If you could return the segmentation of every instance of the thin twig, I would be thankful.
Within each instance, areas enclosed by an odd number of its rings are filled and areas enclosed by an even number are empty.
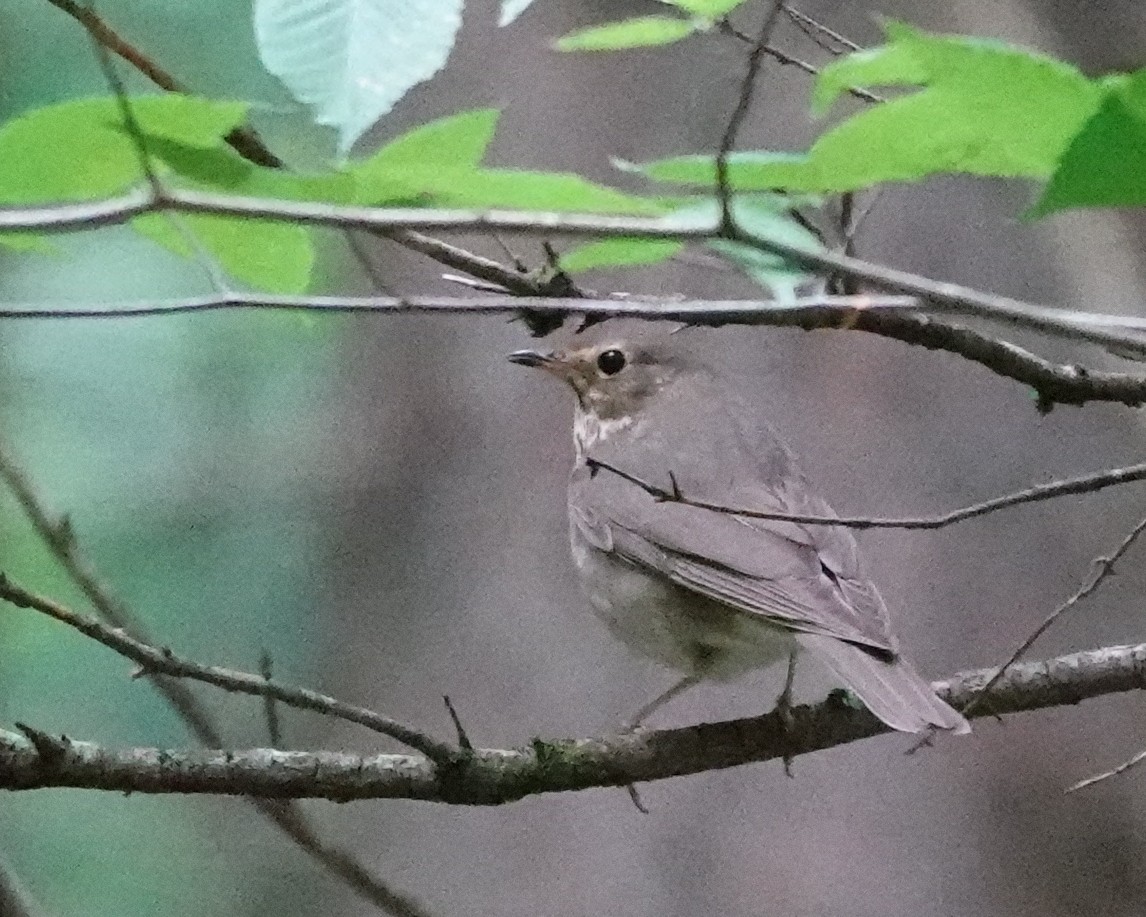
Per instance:
[[[445,776],[432,763],[417,755],[366,755],[329,751],[311,752],[264,749],[195,750],[142,748],[112,749],[68,739],[60,758],[46,763],[26,736],[0,730],[0,788],[15,790],[65,786],[133,793],[205,793],[287,798],[322,798],[345,802],[369,799],[412,799],[462,805],[500,805],[534,795],[649,782],[821,751],[891,731],[873,715],[831,694],[821,703],[791,707],[789,725],[778,712],[750,718],[584,739],[537,740],[519,749],[476,749]],[[1098,649],[1015,666],[992,690],[991,708],[1009,714],[1075,704],[1085,699],[1146,688],[1146,644]],[[994,668],[963,673],[932,687],[949,703],[957,707],[974,696],[995,672]]]
[[[276,700],[272,694],[268,693],[263,695],[264,718],[267,728],[268,738],[272,747],[282,747],[282,729]],[[273,661],[270,652],[265,649],[260,653],[259,668],[259,673],[266,683],[273,679]]]
[[[676,490],[660,487],[629,472],[590,457],[587,464],[614,474],[634,484],[659,501],[678,503],[728,515],[809,525],[835,526],[859,529],[880,529],[933,530],[1023,504],[1039,502],[1063,496],[1094,492],[1112,486],[1146,480],[1146,463],[1056,481],[1036,486],[930,517],[890,518],[861,516],[841,517],[757,510],[692,499]],[[1112,563],[1130,544],[1124,543],[1109,562]],[[1127,540],[1136,539],[1144,520]]]
[[[838,55],[847,51],[854,52],[862,50],[861,46],[857,44],[840,33],[835,31],[785,2],[783,6],[784,12],[795,25],[819,46],[826,51],[834,55]],[[837,44],[842,48],[832,47],[823,40],[825,38]]]
[[[491,237],[501,250],[512,266],[519,272],[524,274],[529,272],[529,268],[521,258],[511,249],[506,241],[500,235],[495,233]]]
[[[170,649],[145,643],[116,628],[111,628],[94,618],[82,615],[51,599],[26,589],[0,573],[0,598],[18,607],[35,610],[69,626],[139,665],[141,676],[157,674],[202,682],[229,692],[272,698],[289,706],[312,711],[357,724],[394,739],[422,753],[435,762],[449,764],[456,756],[455,749],[401,723],[370,710],[343,702],[309,689],[285,685],[256,674],[201,664],[178,657]]]
[[[791,65],[809,75],[819,75],[820,69],[809,62],[795,56],[772,44],[766,44],[763,52],[783,65]],[[716,24],[721,32],[746,43],[753,43],[752,37],[739,30],[726,19],[722,19]],[[886,101],[884,97],[864,89],[856,87],[848,87],[848,93],[866,102],[873,103],[881,103]]]
[[[447,695],[443,697],[444,704],[455,730],[458,747],[465,752],[472,752],[474,747],[449,696]]]
[[[879,203],[883,195],[883,189],[877,187],[868,194],[866,203],[861,206],[853,206],[853,213],[845,234],[846,240],[854,240],[862,227]],[[854,254],[854,251],[846,250],[846,254]]]
[[[740,85],[736,104],[724,130],[715,160],[716,190],[721,212],[721,227],[726,228],[734,226],[731,208],[732,194],[729,179],[728,159],[734,147],[742,125],[751,107],[757,80],[763,61],[768,40],[782,9],[781,0],[773,0],[746,61],[745,72]]]
[[[162,186],[152,163],[146,142],[146,138],[137,120],[124,84],[116,68],[108,49],[90,29],[88,33],[93,51],[99,63],[105,79],[113,93],[125,131],[132,140],[132,148],[135,153],[141,173],[157,198],[162,195]],[[95,15],[89,6],[88,13]]]
[[[541,278],[505,267],[497,261],[480,256],[441,240],[414,231],[406,230],[389,232],[387,237],[407,248],[422,254],[442,264],[464,272],[475,278],[500,286],[512,294],[522,296],[548,297],[557,295],[552,278]],[[559,294],[563,297],[573,297],[581,295],[577,289],[562,288]]]
[[[854,192],[844,192],[838,197],[839,209],[838,227],[839,236],[843,243],[841,249],[842,253],[852,257],[856,254],[855,233],[855,207],[856,201]],[[833,276],[828,279],[828,290],[845,295],[857,295],[860,291],[859,284],[854,278]]]
[[[914,297],[861,295],[805,297],[781,304],[771,300],[692,300],[669,297],[621,297],[608,299],[511,297],[503,294],[484,298],[433,296],[394,297],[388,296],[299,295],[230,291],[221,293],[135,303],[126,302],[74,306],[0,304],[0,320],[109,320],[167,316],[237,309],[333,313],[417,314],[421,313],[506,314],[525,308],[562,315],[579,314],[684,322],[695,325],[752,324],[831,328],[835,322],[852,324],[852,318],[864,313],[914,312],[920,305]]]
[[[1095,558],[1091,576],[1079,589],[1045,618],[1015,650],[1009,658],[975,696],[961,710],[964,716],[970,716],[988,701],[990,692],[1003,679],[1007,672],[1060,617],[1097,590],[1108,577],[1113,574],[1115,564],[1129,549],[1146,528],[1145,517],[1126,535],[1111,555]]]
[[[1114,768],[1079,781],[1066,789],[1065,793],[1070,793],[1087,788],[1105,780],[1121,775],[1146,761],[1146,750],[1143,750]]]
[[[364,274],[370,282],[372,291],[376,293],[381,293],[395,298],[392,288],[388,285],[370,256],[370,253],[357,233],[352,230],[347,230],[344,234],[347,244]]]

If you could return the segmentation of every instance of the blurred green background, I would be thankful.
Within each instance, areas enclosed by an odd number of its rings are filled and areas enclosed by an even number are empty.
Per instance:
[[[304,481],[317,458],[313,417],[323,404],[341,320],[313,322],[286,315],[228,314],[158,320],[5,323],[0,328],[0,434],[50,507],[71,517],[80,545],[109,585],[163,641],[195,657],[255,670],[261,651],[270,652],[278,675],[296,682],[313,678],[315,558],[323,553],[323,517]],[[233,838],[211,826],[209,802],[168,798],[132,799],[77,793],[42,792],[5,797],[0,813],[3,852],[50,913],[117,917],[194,914],[261,912],[259,886],[281,888],[261,844],[277,844],[275,860],[296,856],[289,844],[275,840],[251,807],[229,820],[245,827]],[[147,682],[127,680],[127,662],[35,614],[0,614],[0,718],[115,744],[187,745],[187,732]],[[211,0],[193,3],[100,2],[99,13],[202,94],[252,100],[263,107],[281,150],[326,142],[257,61],[247,3]],[[59,237],[56,254],[0,254],[0,300],[33,303],[145,300],[211,291],[207,273],[124,228]],[[7,0],[0,4],[0,119],[64,99],[108,92],[84,30],[46,2]],[[6,491],[0,498],[0,563],[13,579],[86,608]],[[267,742],[258,704],[200,693],[225,722],[227,739],[240,746]],[[153,90],[122,61],[117,65],[133,92]],[[291,894],[303,914],[310,894]]]

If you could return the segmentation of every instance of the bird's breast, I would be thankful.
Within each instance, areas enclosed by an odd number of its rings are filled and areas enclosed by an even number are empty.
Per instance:
[[[616,637],[634,651],[684,673],[716,679],[729,679],[787,658],[796,645],[791,633],[672,583],[666,576],[628,562],[611,551],[599,549],[572,523],[571,540],[573,558],[583,590],[596,614]]]

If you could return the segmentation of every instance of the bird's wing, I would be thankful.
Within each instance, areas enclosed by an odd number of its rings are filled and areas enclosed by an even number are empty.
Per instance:
[[[798,632],[830,636],[890,658],[897,650],[888,628],[886,609],[875,588],[845,564],[835,564],[821,553],[813,528],[747,518],[671,501],[659,501],[640,487],[613,474],[599,473],[574,482],[575,498],[571,500],[571,523],[596,547],[637,566],[657,572],[673,582],[743,612],[761,616],[778,625]]]

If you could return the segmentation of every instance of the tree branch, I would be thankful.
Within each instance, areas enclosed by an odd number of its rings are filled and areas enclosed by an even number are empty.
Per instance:
[[[138,675],[162,675],[199,681],[230,692],[274,699],[295,708],[313,711],[358,724],[403,743],[441,764],[449,764],[458,753],[454,748],[373,711],[346,703],[312,690],[284,685],[265,676],[196,663],[176,656],[170,649],[151,645],[131,636],[123,630],[110,627],[93,618],[79,614],[51,599],[34,593],[12,582],[0,571],[0,598],[17,607],[34,610],[63,623],[139,665]]]
[[[854,52],[862,50],[861,46],[846,37],[791,6],[788,2],[783,2],[784,13],[803,33],[821,48],[834,56],[847,52]],[[834,46],[828,42],[833,42],[840,47]]]
[[[465,805],[498,805],[539,794],[603,787],[618,787],[822,751],[891,731],[867,711],[853,706],[836,691],[821,703],[792,708],[790,727],[774,712],[758,717],[608,737],[553,741],[535,740],[529,748],[478,750],[445,773],[420,756],[270,750],[186,751],[149,748],[111,749],[62,737],[54,739],[59,753],[44,756],[27,736],[0,731],[0,788],[15,790],[69,787],[136,793],[196,793],[286,798],[321,798],[340,802],[369,799],[409,799]],[[1089,698],[1146,688],[1146,644],[1104,648],[1011,667],[991,692],[989,717],[1078,703]],[[957,708],[969,702],[997,672],[994,668],[963,673],[935,686],[940,695]]]
[[[0,306],[0,320],[106,320],[165,316],[235,309],[379,314],[442,313],[516,314],[527,312],[552,327],[570,314],[675,321],[704,326],[718,326],[731,323],[816,330],[856,330],[934,350],[943,350],[978,363],[998,375],[1030,386],[1036,392],[1038,408],[1044,413],[1056,404],[1082,405],[1093,400],[1137,406],[1146,402],[1146,375],[1092,370],[1076,364],[1055,364],[1017,345],[910,311],[919,306],[918,298],[874,295],[808,297],[788,303],[747,300],[691,300],[629,297],[612,299],[492,296],[485,298],[281,295],[228,291],[211,295],[167,300],[157,304],[113,303],[77,307],[37,304]]]
[[[757,238],[735,225],[728,227],[711,218],[616,216],[593,214],[497,210],[449,210],[373,207],[259,198],[166,187],[160,194],[144,185],[119,196],[91,202],[0,209],[0,231],[69,231],[118,224],[151,212],[173,212],[289,221],[300,224],[386,232],[413,230],[469,232],[509,232],[527,234],[609,238],[627,236],[686,241],[724,238],[783,257],[806,268],[852,277],[882,290],[920,297],[927,309],[976,317],[1146,353],[1146,339],[1126,331],[1146,331],[1146,318],[1051,308],[940,281],[836,253],[810,250],[778,239]]]

